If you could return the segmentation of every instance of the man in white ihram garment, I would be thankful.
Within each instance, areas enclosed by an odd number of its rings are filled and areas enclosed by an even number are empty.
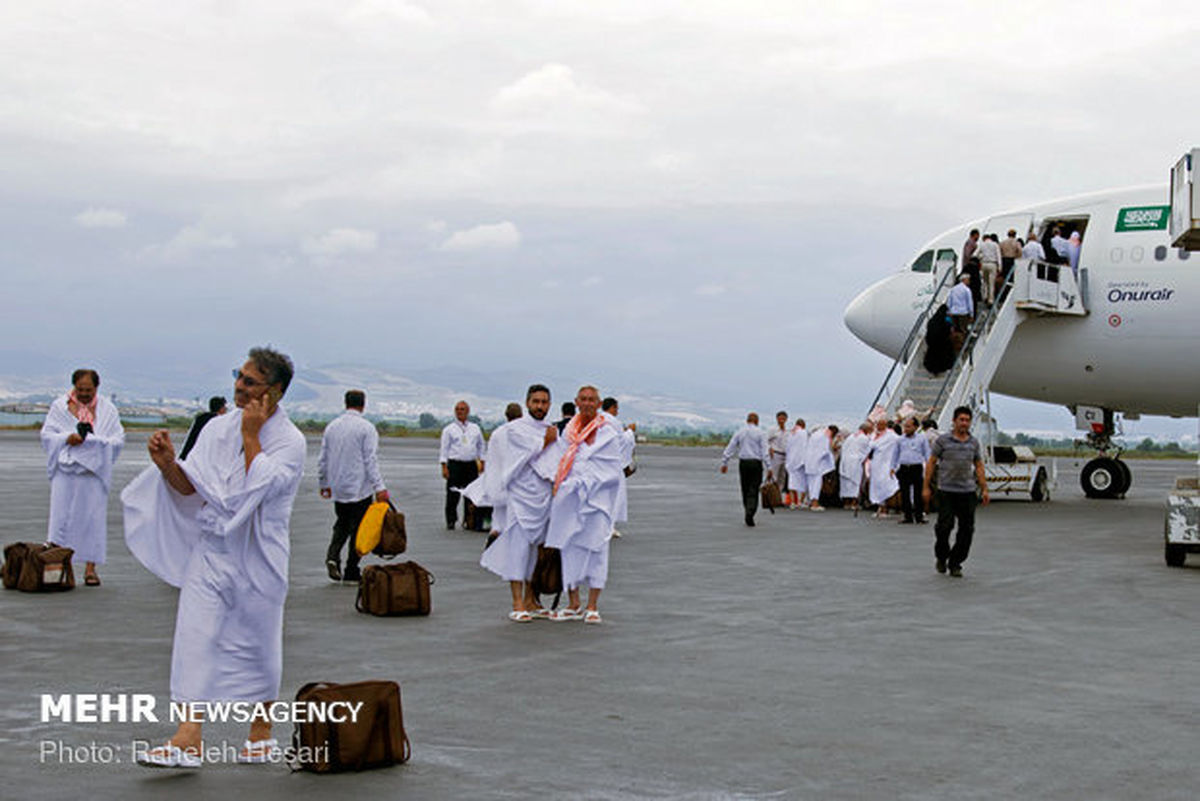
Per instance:
[[[634,470],[634,453],[636,446],[636,423],[631,423],[622,428],[621,437],[625,454],[620,485],[617,507],[614,517],[614,524],[620,522],[628,522],[628,501],[627,480]],[[619,401],[614,397],[607,397],[602,401],[601,408],[603,412],[615,418],[619,417]],[[614,527],[613,538],[618,539],[622,537],[621,532]]]
[[[859,429],[846,439],[842,446],[839,464],[839,476],[840,494],[847,508],[857,509],[863,474],[863,466],[871,446],[871,424],[864,422]]]
[[[493,432],[489,440],[486,460],[489,468],[476,480],[483,483],[484,497],[493,507],[493,522],[502,521],[496,538],[484,551],[479,564],[510,583],[513,606],[508,618],[516,622],[527,622],[536,618],[550,618],[550,612],[539,605],[528,584],[536,562],[538,545],[545,542],[551,506],[552,482],[535,471],[533,463],[558,437],[557,428],[546,419],[551,403],[550,390],[542,384],[534,384],[527,389],[526,401],[527,415],[502,425]],[[472,487],[467,487],[463,494],[471,499]]]
[[[831,443],[838,430],[834,425],[813,431],[809,436],[804,458],[804,472],[808,483],[809,511],[824,511],[824,507],[819,504],[824,475],[835,468],[835,463],[831,448]]]
[[[100,375],[93,369],[78,369],[72,375],[73,388],[67,395],[54,399],[40,433],[41,443],[48,456],[47,470],[51,486],[47,541],[74,549],[74,559],[85,563],[84,583],[88,586],[100,586],[95,567],[106,562],[107,524],[107,504],[113,466],[124,444],[124,433],[115,404],[98,394]]]
[[[568,605],[555,614],[555,621],[582,620],[586,623],[597,624],[603,622],[596,606],[607,579],[610,543],[619,497],[620,482],[627,456],[620,427],[614,418],[600,412],[600,394],[594,386],[582,386],[575,400],[577,412],[564,429],[563,434],[534,462],[537,473],[554,482],[546,546],[561,550],[563,584],[568,592]],[[585,583],[589,588],[586,611],[580,608],[580,588]]]
[[[290,358],[267,348],[253,348],[245,364],[235,372],[235,411],[213,420],[203,429],[187,461],[178,462],[167,430],[153,433],[148,444],[153,464],[124,489],[126,540],[132,552],[146,567],[169,584],[180,588],[170,676],[171,696],[174,702],[240,701],[261,704],[251,722],[249,736],[236,757],[240,763],[267,763],[278,750],[266,712],[278,696],[282,667],[283,609],[288,586],[289,522],[305,459],[306,441],[279,403],[294,373]],[[155,767],[192,768],[201,766],[201,719],[185,720],[166,744],[134,755],[139,764]]]
[[[898,464],[899,435],[889,426],[886,417],[878,416],[876,423],[876,433],[872,440],[868,458],[870,466],[869,494],[870,502],[877,505],[876,518],[886,518],[888,514],[885,504],[899,489],[899,484],[895,474]]]
[[[807,484],[804,466],[809,437],[804,419],[797,418],[792,431],[788,437],[785,464],[788,475],[789,499],[789,509],[805,508],[805,499],[807,495]]]

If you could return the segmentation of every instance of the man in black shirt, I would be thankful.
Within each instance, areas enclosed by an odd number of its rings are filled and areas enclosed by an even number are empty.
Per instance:
[[[187,437],[179,457],[180,461],[185,460],[189,452],[193,448],[201,430],[210,420],[219,415],[224,414],[227,410],[227,403],[225,398],[220,396],[212,396],[209,401],[209,411],[197,415]]]

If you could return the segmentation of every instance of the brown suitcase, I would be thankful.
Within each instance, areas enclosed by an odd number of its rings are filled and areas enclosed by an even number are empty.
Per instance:
[[[764,509],[771,511],[775,508],[783,507],[782,495],[778,486],[773,482],[768,482],[761,487],[761,495],[762,505]]]
[[[358,612],[383,616],[430,615],[431,601],[430,587],[435,581],[434,576],[416,562],[410,561],[401,564],[373,565],[362,568],[356,604]]]
[[[72,548],[40,543],[14,543],[4,548],[4,565],[1,574],[4,588],[28,592],[53,592],[71,590],[75,585],[71,559],[74,552]]]
[[[322,773],[329,773],[385,767],[406,762],[411,757],[411,746],[404,729],[399,685],[393,681],[373,680],[344,684],[318,682],[306,684],[296,694],[296,702],[328,705],[334,702],[361,704],[355,720],[342,722],[312,720],[294,725],[292,741],[293,769]]]

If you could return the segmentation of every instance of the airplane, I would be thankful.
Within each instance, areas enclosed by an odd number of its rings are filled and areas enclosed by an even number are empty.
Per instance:
[[[1066,405],[1098,454],[1083,469],[1080,482],[1087,497],[1122,497],[1132,482],[1132,473],[1113,448],[1114,413],[1133,420],[1143,414],[1196,417],[1200,398],[1200,253],[1193,263],[1189,249],[1173,247],[1167,224],[1171,213],[1171,189],[1161,184],[1083,194],[1022,208],[962,224],[932,239],[898,272],[866,288],[845,308],[844,323],[858,339],[891,358],[906,357],[934,297],[955,278],[945,276],[960,268],[962,248],[972,228],[1004,237],[1013,228],[1022,239],[1033,231],[1048,252],[1053,228],[1060,228],[1064,237],[1077,230],[1082,238],[1077,274],[1062,266],[1080,301],[1071,314],[1037,313],[1037,304],[1030,304],[994,357],[1000,359],[985,390],[1019,398]],[[1030,275],[1061,269],[1022,263]]]

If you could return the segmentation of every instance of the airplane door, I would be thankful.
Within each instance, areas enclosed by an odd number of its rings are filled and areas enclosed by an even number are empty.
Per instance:
[[[1028,212],[1012,214],[1000,215],[989,219],[982,230],[982,234],[995,233],[1001,239],[1005,238],[1009,229],[1015,229],[1019,238],[1026,240],[1033,222],[1033,214]]]

